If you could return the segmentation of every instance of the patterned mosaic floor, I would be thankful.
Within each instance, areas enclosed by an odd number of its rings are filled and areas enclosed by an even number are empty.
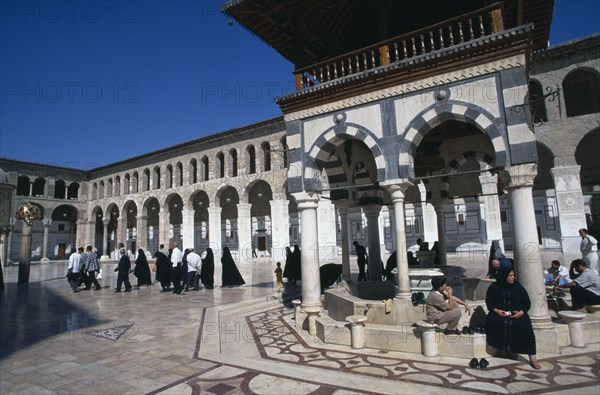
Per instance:
[[[385,352],[367,354],[348,351],[344,352],[309,345],[290,326],[292,311],[283,307],[247,316],[246,320],[262,359],[275,362],[291,363],[297,366],[312,367],[402,383],[413,383],[450,389],[454,392],[496,393],[503,394],[520,393],[537,394],[586,387],[600,391],[600,352],[591,352],[570,356],[559,356],[541,359],[542,370],[535,370],[523,361],[502,360],[491,358],[491,365],[485,369],[467,367],[454,364],[413,360],[409,358],[386,357]],[[155,393],[165,392],[231,394],[290,393],[290,387],[294,389],[293,393],[316,394],[369,393],[339,385],[333,386],[315,381],[291,379],[281,375],[269,374],[255,370],[220,364],[183,380],[171,386],[166,386]]]

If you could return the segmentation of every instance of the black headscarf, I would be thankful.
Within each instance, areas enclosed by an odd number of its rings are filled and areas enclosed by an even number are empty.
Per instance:
[[[496,277],[496,281],[499,286],[503,288],[509,287],[510,286],[514,284],[510,284],[506,281],[509,275],[513,270],[510,268],[501,267],[497,272]]]

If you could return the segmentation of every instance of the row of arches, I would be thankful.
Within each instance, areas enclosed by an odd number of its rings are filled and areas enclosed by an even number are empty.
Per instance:
[[[76,182],[72,182],[68,183],[60,179],[55,179],[49,182],[44,177],[37,177],[32,181],[27,175],[20,175],[17,180],[17,185],[16,192],[17,196],[46,197],[52,197],[56,199],[78,199],[79,194],[80,184]],[[54,191],[49,195],[49,187],[53,187]]]
[[[214,193],[209,193],[204,190],[196,190],[188,196],[175,192],[160,200],[155,195],[142,199],[129,199],[122,203],[112,202],[104,207],[98,205],[93,207],[90,214],[90,225],[93,230],[94,241],[101,251],[111,251],[117,242],[124,242],[129,249],[144,248],[150,251],[155,251],[161,243],[166,245],[173,241],[183,244],[184,233],[188,233],[188,240],[192,240],[194,248],[204,249],[216,238],[211,236],[211,230],[220,232],[218,239],[221,245],[230,247],[233,251],[240,248],[238,234],[240,220],[245,221],[243,226],[250,229],[251,242],[268,250],[271,245],[271,206],[274,190],[269,183],[263,180],[256,180],[239,190],[229,185],[224,186]],[[289,204],[289,213],[297,212],[294,203]],[[275,192],[279,193],[283,192],[283,187],[275,188]],[[218,208],[218,214],[210,214],[213,208]],[[190,247],[189,241],[185,246]]]
[[[245,154],[240,158],[237,149],[233,148],[225,152],[220,151],[216,154],[215,161],[211,162],[208,156],[203,156],[199,161],[194,157],[187,163],[187,174],[182,161],[178,161],[174,164],[169,164],[162,168],[158,165],[143,170],[125,174],[122,179],[120,175],[92,183],[91,199],[95,200],[154,190],[175,188],[185,185],[190,185],[215,179],[240,176],[244,170],[244,174],[257,174],[259,164],[261,173],[273,170],[273,151],[287,152],[287,146],[285,136],[280,140],[281,148],[273,150],[269,142],[263,142],[260,146],[261,157],[257,160],[257,154],[254,145],[250,145],[245,148]],[[284,169],[288,167],[287,155],[282,155],[283,160],[281,164]]]

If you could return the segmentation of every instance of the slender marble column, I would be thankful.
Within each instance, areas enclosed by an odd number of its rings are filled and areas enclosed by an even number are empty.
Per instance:
[[[369,259],[368,263],[369,281],[381,281],[382,277],[382,272],[381,265],[382,261],[380,245],[379,232],[380,227],[379,224],[379,214],[382,206],[377,205],[368,205],[364,210],[367,218],[368,240],[368,249]]]
[[[210,206],[212,207],[208,207],[209,221],[209,242],[210,246],[213,250],[214,254],[220,256],[222,252],[221,220],[222,207],[214,207]]]
[[[18,284],[25,284],[29,283],[30,266],[31,256],[32,232],[32,226],[23,221],[22,226],[21,234],[20,253],[20,257],[18,275]]]
[[[182,209],[182,225],[183,249],[190,248],[195,248],[194,239],[194,210],[186,209]]]
[[[411,185],[408,181],[401,183],[388,186],[394,207],[396,232],[397,260],[398,288],[396,295],[396,299],[411,299],[411,293],[408,268],[407,253],[405,230],[404,202],[406,189]]]
[[[108,235],[108,227],[110,220],[108,219],[104,219],[103,222],[103,234],[102,238],[103,254],[100,259],[101,261],[105,261],[110,259],[110,252],[106,250],[108,250],[108,245],[107,241]]]
[[[277,199],[270,201],[271,207],[271,226],[272,248],[272,257],[275,262],[280,261],[284,265],[286,256],[285,253],[285,247],[289,245],[289,231],[290,227],[289,214],[289,201],[286,199]]]
[[[500,213],[500,206],[497,192],[497,188],[498,175],[487,173],[479,174],[479,179],[481,186],[483,195],[480,199],[484,206],[487,243],[487,250],[488,252],[493,240],[500,240],[503,246],[503,242],[502,227]]]
[[[237,203],[238,213],[238,250],[240,262],[244,262],[244,263],[252,261],[252,229],[251,210],[252,204],[248,203]]]
[[[43,250],[42,254],[43,256],[41,260],[41,264],[47,264],[49,263],[49,259],[47,256],[48,241],[49,231],[49,227],[52,223],[52,219],[43,219],[42,222],[44,226],[43,246]]]
[[[11,261],[12,251],[12,240],[14,232],[13,231],[16,220],[15,218],[11,218],[11,224],[14,224],[9,227],[8,239],[7,244],[7,249],[6,266],[8,266],[15,262]]]
[[[322,308],[320,297],[321,297],[319,263],[319,255],[318,234],[317,219],[318,197],[314,195],[312,196],[305,193],[294,194],[297,204],[300,216],[301,224],[301,257],[302,279],[302,305],[303,309],[310,308]]]
[[[503,171],[502,176],[506,178],[512,220],[515,267],[517,279],[527,290],[531,303],[531,307],[528,313],[534,325],[541,327],[549,326],[551,322],[548,312],[546,293],[544,282],[539,280],[544,277],[537,234],[536,220],[532,192],[533,180],[537,173],[537,168],[535,164],[525,164],[511,167],[508,171]]]
[[[338,204],[338,210],[340,217],[341,232],[342,264],[342,276],[343,280],[347,282],[351,280],[350,255],[350,250],[348,236],[349,229],[348,222],[348,212],[349,208],[348,204]]]
[[[447,264],[445,234],[445,225],[443,209],[444,205],[443,201],[434,201],[433,205],[435,209],[437,222],[438,240],[438,250],[440,266],[446,266]]]

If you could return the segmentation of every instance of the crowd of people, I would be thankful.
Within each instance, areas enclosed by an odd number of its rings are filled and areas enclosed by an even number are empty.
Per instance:
[[[214,289],[214,273],[215,269],[214,254],[212,248],[207,248],[202,257],[191,248],[187,248],[182,252],[175,241],[168,249],[162,243],[154,255],[155,263],[151,268],[144,250],[139,248],[134,259],[131,258],[123,243],[119,243],[117,250],[118,262],[114,270],[117,274],[116,284],[114,292],[130,292],[133,288],[129,280],[129,275],[133,274],[137,279],[137,287],[153,285],[151,272],[155,272],[155,282],[161,285],[161,292],[169,292],[182,295],[191,290],[198,291],[201,283],[207,289]],[[92,246],[87,246],[87,253],[81,248],[71,251],[67,273],[67,279],[73,292],[90,289],[93,284],[96,290],[102,290],[97,277],[100,272],[100,268],[97,253]],[[244,285],[245,281],[242,276],[228,247],[223,248],[221,260],[222,267],[221,282],[221,287],[232,287]],[[299,246],[295,244],[293,252],[290,247],[286,247],[286,256],[285,267],[280,273],[276,273],[279,288],[284,277],[292,284],[301,279],[301,254]],[[132,260],[135,266],[132,270]]]
[[[215,269],[214,254],[211,248],[207,248],[202,257],[195,252],[193,248],[184,249],[183,253],[175,242],[167,249],[162,243],[159,250],[154,255],[156,260],[152,268],[143,249],[138,249],[134,261],[135,266],[132,270],[132,260],[122,242],[118,247],[118,262],[114,270],[117,274],[116,284],[114,292],[130,292],[133,288],[128,277],[132,273],[137,279],[137,287],[153,285],[151,272],[155,272],[155,280],[162,288],[161,292],[171,292],[175,294],[183,294],[190,290],[200,290],[200,283],[207,289],[214,289],[214,273]],[[86,252],[81,248],[71,251],[67,272],[67,279],[73,291],[90,290],[93,284],[96,290],[102,289],[98,281],[101,271],[97,255],[92,246],[88,246]],[[221,260],[222,265],[221,286],[226,287],[242,286],[246,283],[239,271],[228,247],[224,247]]]

